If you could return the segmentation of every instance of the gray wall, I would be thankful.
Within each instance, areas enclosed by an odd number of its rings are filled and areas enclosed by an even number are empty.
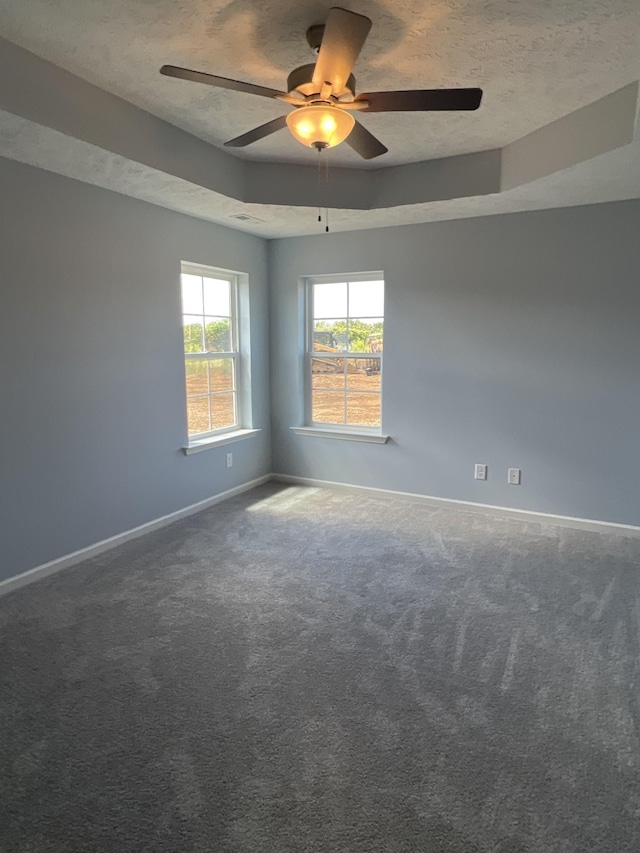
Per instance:
[[[0,158],[0,578],[11,576],[273,471],[410,492],[639,525],[640,325],[639,259],[640,201],[276,241],[265,241]],[[393,440],[385,446],[295,436],[288,427],[302,423],[300,275],[384,269],[387,286],[383,427]],[[225,469],[225,447],[185,458],[180,449],[186,439],[178,277],[182,259],[246,272],[250,275],[254,423],[263,430],[257,438],[234,445],[234,468]],[[269,422],[269,304],[271,310],[272,442]],[[507,466],[523,468],[522,487],[506,485]],[[475,461],[490,465],[487,483],[472,480]],[[265,277],[271,273],[270,302]]]
[[[640,249],[640,201],[285,240],[270,243],[273,466],[274,472],[595,519],[640,525]],[[384,269],[386,282],[386,326],[383,389],[383,429],[394,439],[385,446],[296,436],[288,427],[302,422],[301,318],[298,283],[301,275]],[[522,486],[510,486],[505,482],[509,465],[522,468]],[[477,462],[489,465],[488,482],[473,480],[473,465]]]
[[[268,324],[266,241],[0,158],[0,580],[209,497],[270,472]],[[264,430],[254,439],[187,457],[180,450],[186,439],[179,286],[181,259],[247,272],[250,277],[254,425]],[[234,468],[225,469],[225,452],[234,452]]]

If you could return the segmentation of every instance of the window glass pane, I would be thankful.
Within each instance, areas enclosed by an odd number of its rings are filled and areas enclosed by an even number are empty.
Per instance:
[[[232,426],[236,424],[235,393],[227,393],[223,394],[211,395],[211,416],[213,429],[220,429]]]
[[[320,390],[312,390],[312,419],[314,422],[335,423],[345,423],[345,397],[344,393],[340,392]]]
[[[181,280],[182,302],[182,312],[185,314],[203,314],[202,278],[198,276],[186,274],[181,274]]]
[[[236,318],[236,277],[221,270],[193,267],[183,263],[181,278],[182,317],[185,358],[185,374],[188,432],[190,438],[198,438],[224,428],[237,426],[241,419],[237,386],[236,361],[239,357]],[[233,358],[215,357],[222,353],[235,353]]]
[[[184,315],[183,320],[184,348],[184,353],[194,353],[203,351],[203,325],[202,316]]]
[[[314,321],[313,341],[314,349],[319,352],[343,352],[347,350],[347,330],[348,326],[346,318],[331,320],[324,320]]]
[[[381,423],[381,379],[384,323],[384,280],[373,276],[365,281],[325,281],[311,284],[312,326],[312,340],[309,346],[308,380],[310,384],[311,406],[311,423],[344,425],[379,427]]]
[[[208,359],[209,371],[209,381],[211,393],[230,391],[234,390],[234,370],[233,359]]]
[[[209,396],[187,397],[188,436],[192,436],[201,433],[210,431],[211,427],[209,403]]]
[[[229,318],[207,316],[205,319],[205,338],[206,350],[209,352],[229,352],[233,351],[233,346],[231,330],[231,322]]]
[[[314,318],[338,318],[347,316],[347,282],[342,283],[337,283],[317,284],[313,286],[313,314]]]
[[[204,313],[210,315],[225,316],[229,317],[231,314],[231,305],[230,301],[231,287],[230,282],[228,281],[205,277],[203,278],[204,300]]]
[[[354,352],[382,352],[383,330],[383,318],[350,318],[348,327],[349,341],[349,351]]]
[[[380,369],[381,363],[379,358],[371,358],[367,359],[347,359],[347,389],[355,391],[372,391],[379,392],[381,388],[381,380]]]
[[[338,390],[344,390],[345,386],[344,359],[340,358],[333,358],[311,357],[312,385],[313,388],[324,388]]]
[[[351,425],[374,426],[380,426],[381,419],[380,418],[381,400],[380,395],[353,392],[346,395],[347,401],[347,423]]]
[[[384,313],[384,281],[372,281],[364,282],[349,282],[349,316],[374,317],[381,317]]]
[[[199,359],[185,359],[185,369],[187,396],[209,393],[208,376],[208,369],[206,361]]]

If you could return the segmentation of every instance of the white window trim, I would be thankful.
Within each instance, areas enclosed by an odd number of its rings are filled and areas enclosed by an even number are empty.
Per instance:
[[[381,444],[386,444],[390,436],[374,430],[370,431],[355,427],[353,429],[345,425],[334,428],[317,426],[290,427],[290,429],[295,433],[302,436],[333,439],[338,439],[361,442]]]
[[[182,448],[185,455],[190,455],[213,449],[220,446],[255,437],[262,430],[258,429],[237,429],[226,433],[201,439],[195,439]]]
[[[186,443],[182,448],[186,455],[215,447],[224,444],[250,437],[259,431],[244,428],[245,418],[243,399],[245,397],[242,378],[242,343],[240,308],[240,292],[241,280],[246,278],[242,273],[185,261],[180,266],[180,275],[184,274],[212,278],[229,281],[231,288],[231,310],[232,332],[236,347],[235,351],[227,353],[183,353],[183,361],[192,358],[196,360],[232,358],[234,374],[235,423],[224,427],[188,436],[188,417],[187,413],[186,376],[185,381],[185,423],[187,432]],[[183,307],[181,302],[181,320],[184,315]]]
[[[313,339],[312,289],[314,284],[332,283],[344,281],[350,282],[380,280],[384,281],[384,271],[379,270],[359,273],[342,273],[308,276],[303,277],[304,287],[304,315],[305,321],[304,344],[304,425],[291,428],[296,434],[328,438],[341,438],[354,441],[368,441],[374,443],[386,443],[390,436],[382,434],[382,425],[370,428],[362,425],[352,425],[328,422],[312,421],[312,411],[311,350]],[[382,421],[382,400],[384,376],[384,365],[383,354],[335,353],[337,354],[325,354],[330,358],[366,358],[370,356],[379,359],[381,384],[380,393],[381,417]]]

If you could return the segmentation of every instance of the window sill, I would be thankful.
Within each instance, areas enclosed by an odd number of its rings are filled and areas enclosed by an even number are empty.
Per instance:
[[[353,441],[384,444],[389,440],[390,436],[374,432],[343,430],[328,428],[305,426],[303,427],[291,427],[292,431],[296,434],[321,438],[339,439]]]
[[[193,442],[182,448],[185,455],[190,455],[215,448],[224,445],[251,438],[258,434],[262,430],[256,429],[240,429],[232,432],[224,433],[220,435],[212,436],[199,440]]]

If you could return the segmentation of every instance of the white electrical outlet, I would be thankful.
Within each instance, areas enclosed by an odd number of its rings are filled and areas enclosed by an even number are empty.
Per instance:
[[[229,468],[233,466],[233,453],[230,452],[226,454],[226,467]]]
[[[508,483],[514,485],[521,485],[521,469],[517,468],[508,468]]]
[[[487,464],[475,464],[475,479],[480,480],[487,480]]]

